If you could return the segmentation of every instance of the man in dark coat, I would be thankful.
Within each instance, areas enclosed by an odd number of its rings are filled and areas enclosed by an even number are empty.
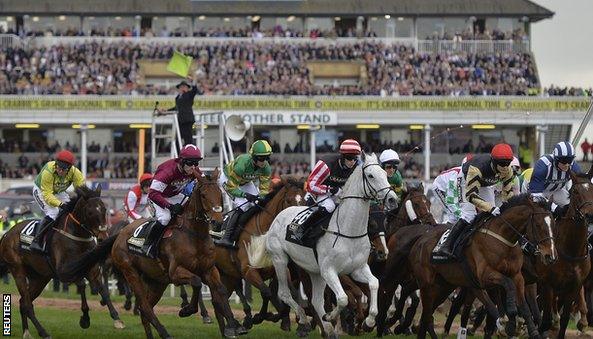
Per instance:
[[[187,144],[193,144],[193,127],[195,120],[193,109],[194,99],[198,92],[198,88],[193,82],[193,78],[190,76],[186,77],[191,82],[182,81],[176,86],[178,90],[178,94],[175,99],[175,106],[167,110],[159,109],[159,113],[177,111],[178,120],[181,138],[183,144],[178,149]]]

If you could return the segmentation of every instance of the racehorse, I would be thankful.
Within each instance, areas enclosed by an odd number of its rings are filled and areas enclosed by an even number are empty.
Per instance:
[[[398,212],[390,214],[386,220],[387,238],[387,245],[388,253],[392,252],[396,247],[397,239],[393,236],[397,230],[405,226],[414,224],[431,225],[436,225],[436,221],[430,211],[430,202],[424,192],[424,187],[421,183],[417,186],[408,185],[407,190],[402,197],[402,202]],[[407,298],[410,297],[412,302],[405,315],[405,317],[395,330],[395,334],[406,333],[411,325],[419,302],[418,296],[414,293],[417,289],[415,282],[411,279],[401,284],[402,288],[399,299],[393,297],[391,305],[387,310],[387,305],[390,300],[385,299],[379,300],[379,315],[377,321],[377,331],[382,334],[399,320],[401,319]],[[385,265],[383,265],[372,272],[381,276]],[[380,281],[380,290],[384,289],[386,284],[394,284],[388,280],[386,281]],[[397,289],[397,283],[392,287]]]
[[[277,215],[269,231],[265,235],[253,238],[249,256],[251,265],[257,267],[269,267],[269,254],[273,263],[279,283],[278,296],[299,314],[298,332],[305,333],[311,329],[303,309],[292,297],[288,284],[287,265],[290,259],[309,273],[312,285],[312,302],[317,314],[321,318],[323,327],[328,336],[336,336],[330,321],[335,320],[349,300],[339,281],[339,274],[348,274],[355,280],[369,285],[371,296],[369,314],[365,321],[367,327],[375,326],[375,317],[377,313],[377,299],[378,281],[372,274],[367,263],[370,251],[370,245],[366,231],[369,216],[370,200],[378,200],[384,202],[387,208],[394,207],[397,202],[397,196],[390,188],[385,171],[380,166],[374,154],[369,155],[361,154],[362,164],[353,171],[342,190],[341,203],[334,212],[324,233],[318,241],[314,250],[285,241],[287,228],[299,214],[308,207],[289,207]],[[325,314],[323,294],[327,283],[336,296],[337,306],[329,313]]]
[[[100,268],[95,264],[83,275],[68,277],[64,274],[65,266],[85,252],[95,246],[96,238],[102,238],[106,236],[107,225],[106,218],[106,208],[100,197],[101,191],[99,186],[95,191],[83,186],[76,189],[76,195],[63,207],[50,232],[46,241],[49,254],[44,256],[20,249],[21,232],[26,228],[34,229],[33,220],[25,220],[12,227],[0,240],[0,265],[6,265],[14,277],[20,296],[20,312],[22,320],[23,338],[31,337],[28,327],[28,318],[32,321],[40,337],[46,338],[50,337],[48,333],[39,322],[34,312],[33,302],[40,294],[49,281],[57,276],[61,280],[67,282],[76,282],[81,298],[81,306],[82,314],[79,323],[82,328],[88,328],[90,324],[89,309],[86,298],[84,277],[88,279],[92,289],[98,290],[102,298],[102,303],[107,305],[116,328],[125,328],[110,300],[108,292],[101,282]]]
[[[108,279],[111,274],[117,281],[117,285],[120,292],[124,294],[125,298],[124,307],[125,310],[132,310],[132,291],[122,273],[114,267],[109,256],[102,265],[103,282],[107,289],[108,287]],[[208,324],[212,322],[212,321],[204,304],[201,292],[198,296],[198,307],[204,323]],[[181,307],[180,316],[184,316],[184,312],[188,312],[189,305],[188,295],[183,284],[180,287],[180,296],[182,300]],[[126,219],[111,226],[107,231],[108,237],[119,233],[128,223]],[[136,316],[138,313],[138,305],[135,303],[133,311]],[[191,311],[188,315],[198,312],[198,309]]]
[[[301,179],[290,176],[283,176],[279,184],[273,186],[273,190],[266,199],[267,201],[261,211],[252,217],[246,224],[237,241],[238,251],[216,246],[216,264],[221,274],[222,281],[229,290],[242,289],[242,278],[260,290],[262,297],[262,310],[252,318],[249,305],[244,305],[245,317],[244,326],[248,328],[253,324],[260,324],[264,319],[276,321],[280,318],[267,314],[268,301],[272,302],[279,312],[287,307],[281,305],[264,281],[275,277],[273,268],[259,269],[250,266],[247,251],[252,236],[258,236],[267,232],[275,216],[287,207],[299,205],[303,201],[304,193],[304,183]],[[287,311],[285,313],[283,329],[289,328],[290,322]]]
[[[525,239],[543,261],[548,264],[556,260],[557,255],[552,232],[554,221],[546,204],[541,202],[533,202],[527,194],[512,198],[501,207],[501,215],[493,218],[481,218],[469,244],[463,249],[461,262],[438,264],[431,263],[431,253],[446,228],[439,225],[430,232],[428,227],[408,226],[395,233],[400,240],[394,252],[394,257],[388,259],[388,265],[384,278],[398,281],[405,266],[413,272],[420,288],[423,308],[418,336],[424,338],[427,330],[435,338],[432,314],[437,306],[441,304],[456,286],[474,287],[478,298],[485,304],[492,319],[498,319],[498,310],[483,288],[501,286],[506,293],[506,311],[509,318],[506,328],[507,335],[513,335],[515,331],[515,317],[517,313],[516,297],[519,301],[519,310],[526,321],[530,336],[537,337],[538,333],[524,298],[524,282],[520,272],[523,260],[522,251],[517,242],[521,238]],[[489,322],[486,336],[490,335],[494,324]]]
[[[536,265],[536,269],[540,291],[540,299],[543,312],[543,318],[540,327],[540,332],[544,333],[551,328],[552,305],[558,297],[557,303],[562,309],[558,338],[564,338],[573,304],[578,303],[582,286],[591,269],[587,237],[587,227],[593,220],[593,185],[591,181],[593,174],[593,165],[587,174],[578,174],[570,173],[572,184],[570,191],[570,201],[566,215],[557,218],[554,230],[555,241],[559,259],[551,265],[544,266],[539,261]],[[586,319],[587,314],[581,314],[582,318]]]
[[[77,262],[72,265],[70,272],[84,270],[92,263],[103,259],[111,252],[113,263],[123,274],[134,292],[147,338],[152,338],[151,325],[155,327],[162,338],[170,338],[169,334],[154,313],[153,308],[161,297],[167,286],[172,282],[176,285],[189,284],[195,289],[190,304],[197,303],[198,294],[203,280],[210,288],[216,317],[221,335],[228,337],[233,337],[246,332],[233,316],[228,301],[228,293],[220,280],[220,276],[215,264],[214,244],[209,234],[209,224],[222,221],[222,193],[217,183],[219,172],[217,168],[212,175],[199,177],[182,214],[172,220],[169,227],[171,235],[160,240],[158,260],[135,255],[128,251],[127,241],[138,227],[146,223],[146,220],[137,220],[124,228],[118,235],[112,236],[99,244],[96,249],[86,254]]]

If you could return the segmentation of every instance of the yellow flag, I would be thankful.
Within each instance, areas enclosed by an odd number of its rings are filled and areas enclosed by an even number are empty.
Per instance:
[[[170,60],[167,66],[167,71],[171,72],[180,76],[184,78],[188,76],[189,72],[193,59],[193,57],[185,55],[176,51],[175,50],[173,56]]]

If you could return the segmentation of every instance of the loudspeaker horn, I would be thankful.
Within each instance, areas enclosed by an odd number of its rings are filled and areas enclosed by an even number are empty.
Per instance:
[[[226,133],[230,140],[235,141],[239,141],[244,138],[245,135],[251,126],[249,122],[244,121],[240,116],[236,115],[230,115],[226,120],[224,128]]]

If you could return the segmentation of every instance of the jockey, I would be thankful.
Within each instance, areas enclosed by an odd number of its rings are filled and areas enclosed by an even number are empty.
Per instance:
[[[135,220],[142,218],[150,218],[151,212],[148,206],[148,195],[150,191],[150,187],[153,177],[151,173],[144,173],[140,178],[138,184],[134,185],[128,192],[124,201],[124,207],[128,216],[128,222],[132,222]]]
[[[173,215],[180,215],[183,210],[182,202],[185,196],[182,192],[187,183],[196,177],[200,176],[199,163],[202,159],[202,154],[199,148],[193,144],[189,144],[184,146],[181,150],[178,158],[168,160],[158,166],[153,178],[148,195],[149,200],[154,208],[155,212],[156,221],[149,236],[143,247],[143,251],[149,257],[155,259],[160,239],[166,227],[169,223]]]
[[[554,212],[557,207],[562,207],[569,204],[570,175],[570,171],[580,174],[581,170],[578,164],[574,162],[575,156],[575,151],[573,146],[567,140],[556,144],[552,154],[542,156],[535,164],[531,178],[528,182],[528,189],[532,196],[538,198],[552,199],[552,211]]]
[[[399,172],[398,167],[400,163],[400,159],[397,152],[391,149],[387,149],[382,152],[379,157],[380,164],[387,174],[388,181],[391,187],[395,192],[400,200],[401,202],[402,194],[405,189],[404,184],[401,173]]]
[[[72,184],[75,188],[85,185],[85,180],[80,170],[74,166],[75,161],[75,157],[69,150],[63,150],[56,154],[55,160],[46,163],[37,176],[34,183],[33,190],[33,195],[35,200],[46,215],[44,219],[40,222],[39,231],[33,240],[30,246],[31,251],[45,252],[40,242],[44,235],[49,228],[50,224],[57,218],[60,212],[60,208],[66,203],[70,201],[70,197],[66,191]]]
[[[361,148],[358,142],[353,139],[346,139],[341,143],[339,151],[341,156],[331,159],[327,163],[322,160],[317,162],[307,179],[305,186],[307,193],[304,201],[311,200],[311,199],[317,203],[319,207],[314,213],[309,216],[303,225],[303,229],[305,230],[318,220],[321,220],[328,216],[335,210],[337,197],[340,195],[341,189],[359,163],[358,157],[361,153]]]
[[[461,215],[461,205],[462,201],[461,192],[461,175],[462,167],[467,161],[472,159],[474,155],[468,154],[462,161],[462,166],[457,166],[442,172],[435,178],[432,188],[436,196],[444,207],[442,223],[454,224],[458,221]]]
[[[452,257],[453,244],[466,226],[472,223],[478,211],[484,212],[488,212],[495,216],[500,215],[500,209],[495,204],[494,185],[501,180],[503,184],[501,193],[503,202],[509,199],[513,194],[513,189],[514,173],[510,166],[513,159],[513,152],[510,145],[502,143],[494,146],[490,155],[479,155],[474,157],[463,165],[460,173],[461,177],[462,198],[460,219],[451,229],[444,243],[437,249],[435,249],[435,255],[445,257]]]
[[[230,214],[226,229],[223,238],[215,241],[216,244],[228,248],[235,248],[234,242],[239,235],[244,226],[261,208],[256,202],[264,200],[265,196],[269,193],[272,172],[269,163],[270,156],[272,153],[272,149],[268,142],[264,140],[257,140],[252,145],[248,154],[243,154],[239,156],[233,161],[225,166],[223,173],[219,179],[219,184],[232,199],[235,212]]]

